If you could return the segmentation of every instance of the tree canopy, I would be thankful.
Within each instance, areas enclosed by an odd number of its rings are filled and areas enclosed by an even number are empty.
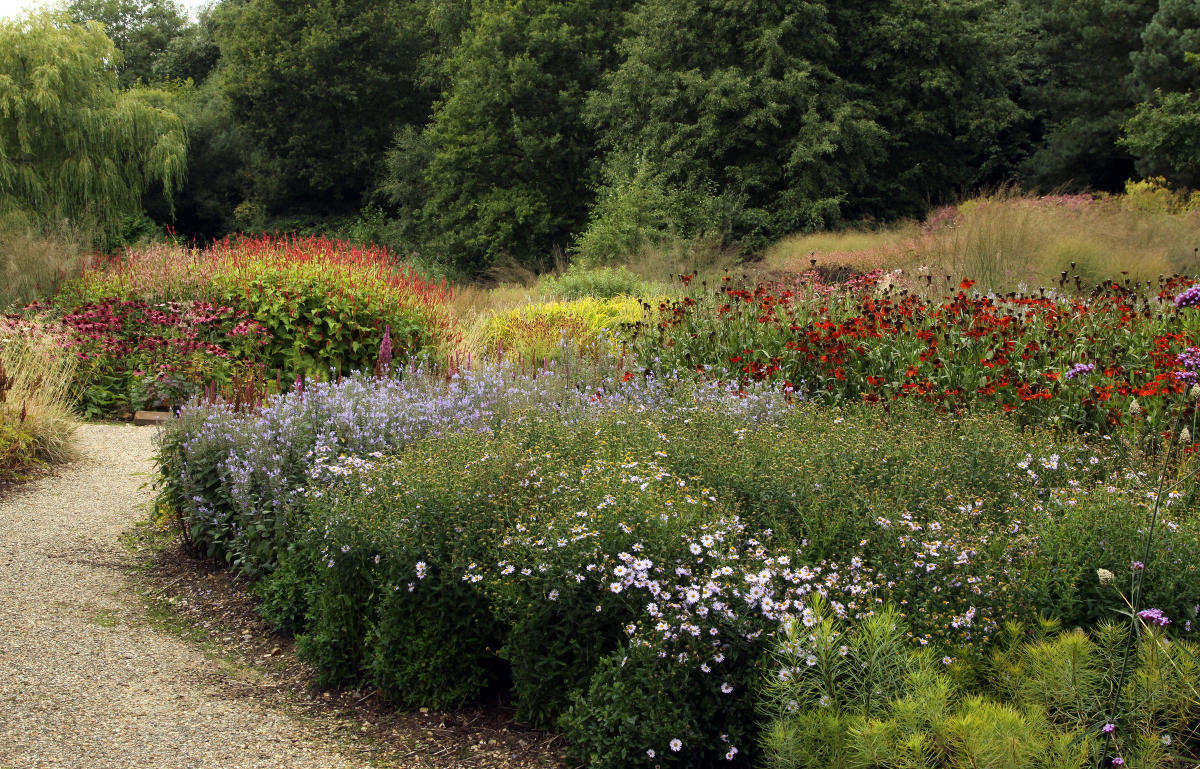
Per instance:
[[[486,0],[476,5],[469,29],[452,57],[444,65],[448,87],[435,107],[421,143],[411,138],[398,149],[409,158],[394,157],[393,172],[402,174],[410,167],[422,175],[424,198],[418,213],[431,246],[457,264],[477,270],[511,255],[541,254],[545,257],[568,246],[571,233],[584,221],[590,201],[589,170],[595,155],[595,137],[583,119],[583,105],[609,65],[625,0]],[[425,152],[424,163],[413,166],[413,154]],[[393,179],[393,189],[401,189],[402,179]]]
[[[929,208],[991,185],[1015,183],[1027,188],[1117,191],[1138,175],[1164,176],[1172,186],[1200,184],[1196,145],[1200,80],[1200,5],[1194,0],[386,0],[216,0],[192,22],[174,0],[62,0],[65,15],[9,26],[3,99],[4,151],[0,193],[30,209],[137,215],[139,199],[156,220],[203,239],[241,228],[364,233],[472,276],[510,259],[538,270],[564,253],[603,260],[677,237],[713,239],[751,253],[790,231],[923,215]],[[179,188],[182,147],[189,146],[177,212],[155,195]],[[45,62],[25,71],[21,51],[40,50]]]
[[[98,23],[74,24],[64,15],[46,12],[0,22],[0,212],[17,208],[46,217],[94,222],[103,231],[111,231],[122,217],[140,214],[143,194],[156,184],[169,196],[178,187],[186,171],[186,140],[179,117],[155,106],[143,91],[119,89],[117,71],[120,55]]]
[[[120,84],[124,87],[158,80],[154,65],[177,37],[181,36],[189,24],[182,6],[173,0],[67,0],[66,13],[75,23],[98,22],[103,26],[105,33],[121,53],[118,73]]]
[[[250,137],[282,162],[291,206],[339,211],[358,209],[372,180],[383,167],[383,155],[400,125],[424,120],[430,99],[416,79],[423,51],[421,14],[414,14],[418,3],[371,0],[245,0],[225,19],[218,34],[224,69],[224,91],[235,119]]]

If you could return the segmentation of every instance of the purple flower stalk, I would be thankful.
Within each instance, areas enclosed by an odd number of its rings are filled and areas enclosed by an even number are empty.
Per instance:
[[[1065,378],[1069,380],[1094,371],[1096,365],[1089,363],[1080,363],[1075,365],[1065,373]]]
[[[390,335],[390,323],[385,328],[378,355],[378,363],[381,374],[385,374],[389,371],[393,356]]]
[[[1148,624],[1164,627],[1172,623],[1171,621],[1160,609],[1154,608],[1139,611],[1137,616]]]

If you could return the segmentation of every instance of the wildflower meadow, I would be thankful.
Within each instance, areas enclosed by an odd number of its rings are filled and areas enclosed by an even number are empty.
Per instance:
[[[1048,287],[1000,292],[967,276],[829,267],[639,276],[627,269],[576,268],[527,288],[462,289],[427,280],[385,251],[315,238],[236,238],[201,249],[159,244],[95,266],[11,323],[35,328],[73,379],[78,411],[109,415],[147,406],[173,410],[159,437],[156,520],[179,534],[183,553],[220,562],[252,582],[263,618],[293,636],[322,686],[369,687],[398,708],[453,708],[500,696],[520,722],[561,733],[571,765],[598,767],[1193,766],[1199,752],[1200,504],[1194,436],[1200,437],[1200,284],[1187,274],[1089,283],[1068,268]]]

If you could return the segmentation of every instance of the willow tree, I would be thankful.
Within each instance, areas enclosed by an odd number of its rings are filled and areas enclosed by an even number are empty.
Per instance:
[[[139,213],[146,191],[159,186],[168,197],[178,188],[186,168],[186,140],[179,117],[154,105],[150,94],[140,90],[120,91],[117,76],[119,53],[98,24],[73,24],[62,14],[40,13],[0,22],[0,214],[17,210],[45,220],[68,219],[80,225],[97,227],[100,237],[112,232],[123,217]]]

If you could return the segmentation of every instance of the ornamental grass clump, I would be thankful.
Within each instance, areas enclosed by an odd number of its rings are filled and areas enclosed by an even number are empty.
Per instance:
[[[38,465],[63,463],[73,457],[72,437],[77,424],[71,410],[75,361],[64,345],[65,333],[55,325],[16,319],[3,319],[0,323],[0,479],[10,479]]]

